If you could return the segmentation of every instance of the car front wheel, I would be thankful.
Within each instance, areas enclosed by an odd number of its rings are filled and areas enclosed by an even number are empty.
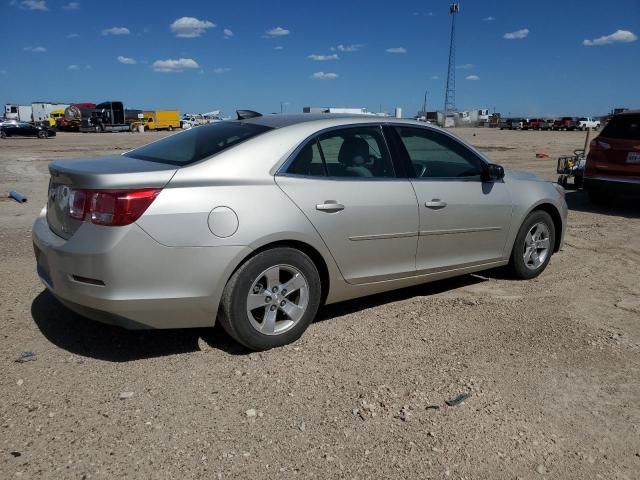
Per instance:
[[[4,139],[5,137],[6,139],[7,135],[4,131],[0,131],[0,138]]]
[[[288,344],[298,339],[314,319],[320,304],[321,294],[321,281],[316,267],[311,259],[301,251],[287,247],[278,247],[260,253],[251,258],[238,268],[228,281],[223,294],[219,318],[223,327],[231,337],[248,348],[254,350],[265,350]]]
[[[48,132],[42,130],[38,132],[38,138],[43,139],[49,138],[48,137]]]
[[[529,279],[534,278],[541,274],[548,264],[552,254],[555,243],[555,229],[554,224],[549,214],[539,210],[531,213],[525,220],[520,228],[514,244],[509,264],[509,268],[514,277],[520,279]]]

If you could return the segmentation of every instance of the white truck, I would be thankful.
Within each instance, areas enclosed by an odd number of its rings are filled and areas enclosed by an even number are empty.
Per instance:
[[[581,130],[585,130],[589,128],[594,130],[598,130],[602,124],[599,120],[595,120],[591,117],[583,117],[578,120],[577,126],[576,124],[576,129]]]
[[[63,110],[70,106],[69,104],[50,102],[32,102],[32,111],[33,121],[37,123],[41,123],[45,122],[49,123],[49,119],[50,115],[53,110]]]
[[[4,115],[7,120],[17,120],[23,122],[33,122],[32,113],[32,105],[5,104],[5,111]]]

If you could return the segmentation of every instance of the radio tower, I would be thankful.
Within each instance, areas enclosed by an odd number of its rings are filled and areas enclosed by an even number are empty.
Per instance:
[[[451,113],[457,111],[455,104],[455,30],[456,14],[459,13],[459,3],[450,3],[450,12],[452,20],[451,27],[448,70],[447,77],[444,108],[444,115],[445,119]]]

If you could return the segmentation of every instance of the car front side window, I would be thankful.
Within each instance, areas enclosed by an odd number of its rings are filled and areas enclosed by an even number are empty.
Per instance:
[[[421,128],[397,127],[396,130],[413,168],[415,178],[438,179],[481,180],[483,169],[482,161],[471,151],[455,140],[441,133]]]

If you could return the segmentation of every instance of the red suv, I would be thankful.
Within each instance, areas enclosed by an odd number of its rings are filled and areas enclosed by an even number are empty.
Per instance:
[[[616,115],[609,121],[600,134],[591,142],[584,173],[584,188],[594,202],[602,202],[623,194],[640,194],[640,110],[626,112]]]

